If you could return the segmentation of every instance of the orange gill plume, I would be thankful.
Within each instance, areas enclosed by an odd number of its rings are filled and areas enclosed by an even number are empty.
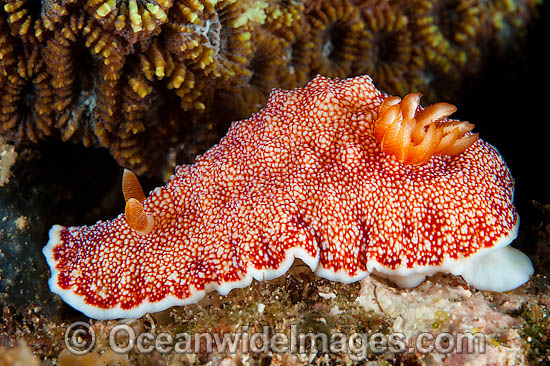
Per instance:
[[[146,198],[140,183],[136,175],[132,171],[125,169],[123,174],[122,183],[122,190],[126,202],[125,211],[126,220],[130,228],[132,228],[138,235],[146,235],[150,233],[154,226],[154,216],[146,214],[143,204]]]
[[[379,114],[374,126],[374,135],[384,152],[395,156],[399,162],[414,165],[419,165],[428,161],[434,155],[457,155],[464,151],[478,139],[478,134],[467,134],[476,126],[468,122],[447,120],[446,118],[456,111],[456,106],[441,102],[429,106],[423,109],[419,107],[421,93],[410,93],[401,100],[399,97],[391,96],[385,99],[379,109]]]

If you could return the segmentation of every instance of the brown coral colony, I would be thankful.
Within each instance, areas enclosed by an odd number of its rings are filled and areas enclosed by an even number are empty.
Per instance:
[[[512,9],[497,2],[458,0],[451,6],[436,0],[401,1],[297,0],[1,0],[0,5],[0,133],[13,141],[40,141],[52,136],[93,146],[107,147],[118,162],[138,173],[158,174],[172,170],[175,155],[184,154],[183,159],[189,158],[213,144],[226,131],[228,121],[246,117],[264,104],[271,88],[299,88],[318,73],[341,78],[361,74],[371,74],[382,91],[401,95],[408,90],[419,90],[431,101],[434,97],[450,99],[449,90],[458,90],[463,77],[479,70],[486,55],[510,43],[502,38],[520,35],[538,2],[529,0]],[[437,122],[417,129],[411,136],[412,151],[429,147],[441,155],[450,150],[427,143],[438,139],[454,148],[470,137],[467,125],[454,123],[455,129]],[[402,138],[414,120],[403,117],[403,132],[388,127],[383,147],[397,153],[403,161],[422,161],[420,155],[405,153],[392,138]],[[452,17],[454,26],[443,20]]]

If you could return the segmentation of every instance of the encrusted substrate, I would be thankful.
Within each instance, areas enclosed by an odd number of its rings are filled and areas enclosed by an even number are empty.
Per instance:
[[[16,347],[8,349],[0,346],[0,365],[18,365],[35,366],[39,366],[40,364],[39,360],[33,355],[29,346],[23,341],[20,341]]]
[[[533,255],[535,265],[539,268],[539,272],[550,276],[550,204],[543,204],[533,201],[532,204],[537,210],[540,216],[540,223],[536,224],[532,230],[537,234],[524,238],[535,243],[533,247],[535,251]]]
[[[358,300],[365,310],[390,317],[392,321],[389,331],[403,333],[413,346],[428,332],[434,337],[428,338],[427,344],[437,347],[436,338],[452,335],[457,343],[448,353],[445,349],[450,343],[439,344],[443,352],[423,352],[421,364],[432,365],[446,364],[490,365],[527,364],[533,355],[531,350],[535,343],[540,349],[540,338],[546,339],[549,334],[548,322],[544,319],[550,314],[550,294],[547,289],[548,278],[542,278],[544,292],[540,294],[541,286],[534,283],[506,293],[497,293],[477,291],[470,288],[459,278],[451,276],[437,276],[410,291],[400,291],[371,277],[364,280]],[[529,316],[524,313],[535,307],[540,311],[537,327],[547,328],[535,338],[526,335],[532,333]],[[471,337],[475,341],[468,346],[467,337]],[[458,345],[460,338],[464,347],[460,352]]]
[[[0,187],[1,187],[7,184],[11,175],[11,169],[17,157],[17,154],[14,146],[9,144],[5,143],[4,138],[0,136]]]
[[[95,181],[90,186],[90,180],[80,173],[85,170],[87,175],[109,172],[118,183],[120,178],[116,175],[119,169],[106,152],[100,153],[67,144],[50,148],[50,154],[42,154],[34,147],[23,147],[15,148],[9,145],[0,158],[0,164],[4,164],[5,160],[15,160],[8,166],[0,166],[6,169],[6,180],[0,188],[0,313],[3,306],[10,306],[18,315],[30,309],[37,310],[40,314],[52,316],[60,315],[61,300],[53,296],[47,286],[48,268],[41,253],[43,239],[50,224],[62,218],[73,222],[85,216],[84,220],[97,220],[99,210],[120,210],[116,203],[123,200],[117,183],[114,193],[109,191],[110,181],[103,179]],[[90,207],[93,203],[96,208],[85,213],[81,205]],[[58,164],[62,158],[65,164]],[[74,167],[66,170],[67,165]],[[62,212],[56,211],[63,207]]]
[[[40,255],[38,246],[47,224],[42,218],[50,213],[51,205],[58,199],[57,192],[53,193],[44,186],[40,186],[39,170],[40,160],[36,156],[36,150],[30,149],[22,150],[16,153],[13,146],[2,147],[0,143],[0,149],[5,148],[0,154],[0,174],[5,178],[0,180],[0,306],[6,304],[20,306],[44,306],[45,313],[54,314],[58,309],[59,301],[47,302],[52,298],[48,290],[43,286],[47,267]]]
[[[39,314],[31,313],[16,320],[9,311],[3,314],[9,333],[2,329],[0,335],[10,347],[16,346],[17,339],[25,339],[44,365],[98,365],[149,365],[153,362],[159,365],[334,365],[354,365],[360,362],[370,361],[369,365],[438,365],[459,364],[480,365],[505,365],[512,361],[536,364],[549,360],[550,352],[547,341],[550,331],[550,280],[542,275],[515,291],[504,293],[483,292],[471,289],[458,277],[450,275],[436,275],[414,290],[397,289],[383,280],[368,276],[361,284],[341,284],[318,278],[303,264],[296,264],[284,277],[264,283],[254,281],[250,287],[233,291],[226,297],[212,292],[198,304],[175,308],[133,320],[92,322],[96,335],[96,343],[90,354],[81,357],[73,355],[64,348],[63,335],[70,322],[59,323],[49,322]],[[299,333],[326,334],[329,340],[338,332],[350,338],[356,332],[369,337],[377,333],[386,336],[398,332],[414,341],[421,332],[429,332],[435,337],[443,333],[468,332],[485,335],[485,353],[448,353],[411,351],[396,353],[368,349],[368,353],[323,352],[321,343],[317,344],[318,352],[313,351],[306,341],[303,353],[275,352],[273,348],[251,347],[247,350],[206,352],[206,339],[242,332],[249,334],[259,333],[263,338],[264,326],[268,326],[267,337],[279,332],[289,335],[293,328]],[[189,352],[179,354],[174,351],[143,353],[134,348],[127,353],[117,354],[108,346],[108,333],[115,325],[128,324],[138,335],[148,332],[157,336],[165,331],[175,337],[178,333],[195,334],[209,334],[195,347],[194,338]]]

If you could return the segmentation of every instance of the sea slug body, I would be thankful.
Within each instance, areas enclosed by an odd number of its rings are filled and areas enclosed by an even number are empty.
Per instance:
[[[248,119],[234,122],[225,137],[191,165],[178,166],[167,185],[154,189],[146,199],[132,173],[125,174],[126,212],[112,220],[81,227],[53,226],[44,253],[51,269],[50,288],[72,306],[94,319],[139,317],[145,313],[196,302],[212,289],[226,295],[231,289],[248,286],[254,280],[267,280],[283,275],[296,258],[300,258],[321,277],[343,282],[357,281],[374,272],[404,287],[416,286],[427,276],[440,272],[462,275],[471,285],[480,289],[503,291],[517,287],[528,280],[534,270],[527,256],[507,245],[517,236],[519,218],[513,204],[513,178],[497,150],[470,132],[473,124],[445,119],[455,108],[445,102],[422,108],[419,104],[420,94],[411,94],[403,99],[389,96],[377,90],[368,76],[339,80],[317,76],[304,88],[287,91],[274,89],[265,108]]]

